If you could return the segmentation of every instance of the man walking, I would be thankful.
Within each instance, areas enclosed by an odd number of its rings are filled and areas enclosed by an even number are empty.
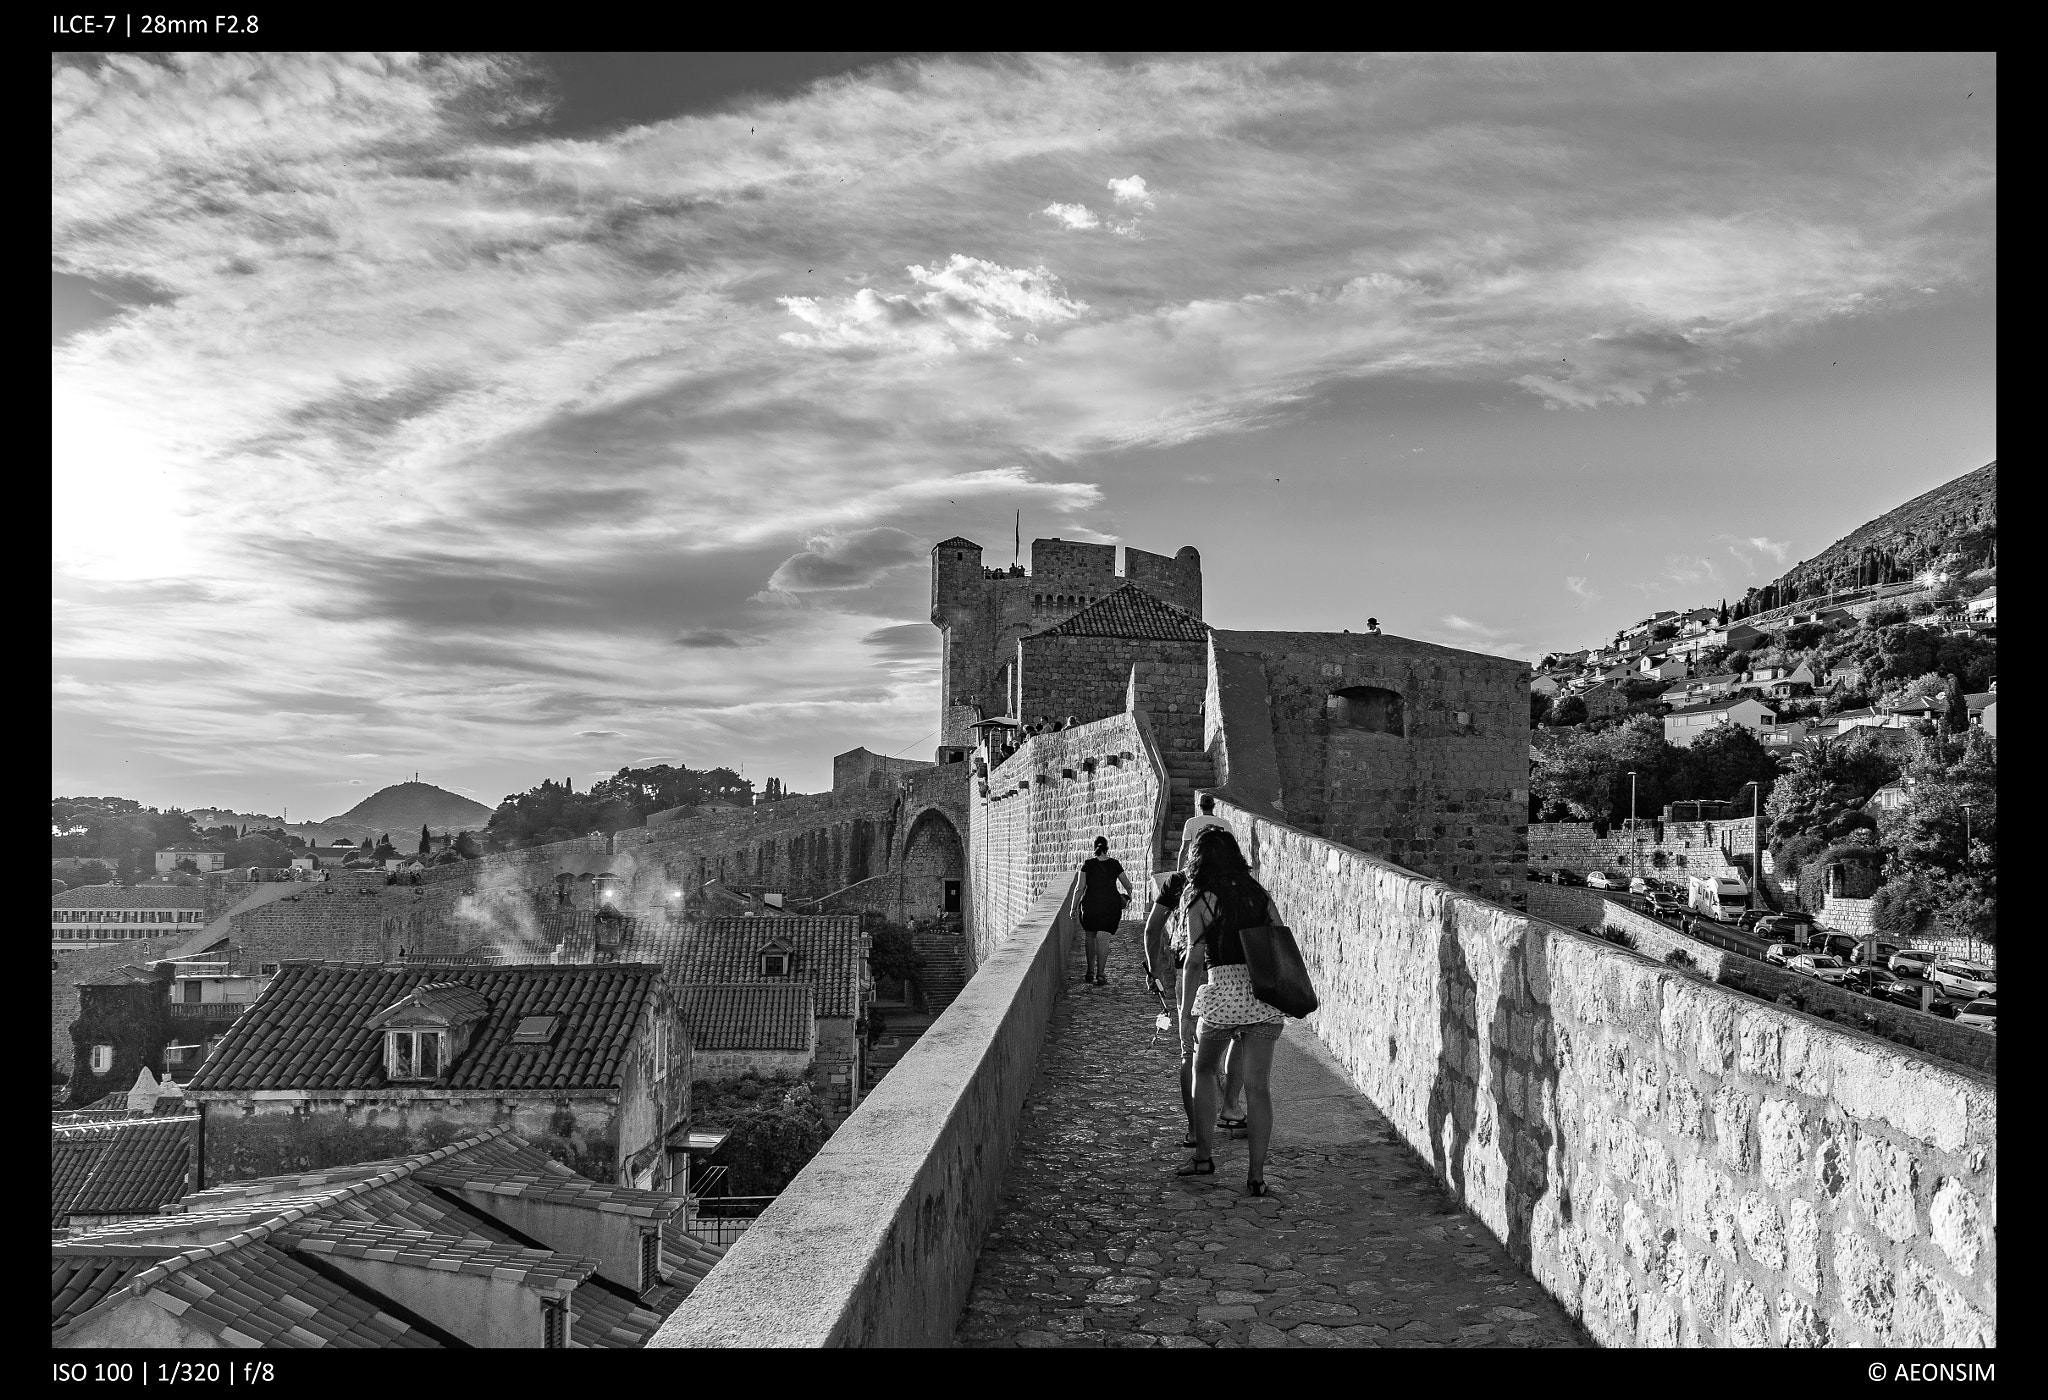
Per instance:
[[[1176,867],[1182,871],[1186,871],[1188,858],[1196,835],[1202,830],[1211,827],[1227,828],[1227,823],[1214,815],[1215,798],[1206,792],[1198,796],[1198,814],[1188,819],[1183,828]]]

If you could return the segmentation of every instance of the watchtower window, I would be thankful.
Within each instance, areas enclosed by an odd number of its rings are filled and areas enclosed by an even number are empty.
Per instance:
[[[880,788],[883,775],[880,770],[871,770],[867,776],[867,786],[871,789]]]
[[[1330,695],[1325,706],[1333,726],[1397,736],[1405,735],[1403,703],[1398,692],[1380,687],[1362,686],[1343,689]]]

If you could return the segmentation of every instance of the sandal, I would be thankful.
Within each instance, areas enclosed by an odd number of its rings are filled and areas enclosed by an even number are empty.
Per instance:
[[[1250,1196],[1257,1197],[1263,1197],[1268,1196],[1268,1188],[1263,1179],[1247,1179],[1247,1191]]]
[[[1220,1130],[1232,1132],[1243,1132],[1248,1131],[1248,1117],[1242,1117],[1232,1118],[1219,1116],[1216,1127]]]
[[[1184,1136],[1182,1145],[1186,1148],[1197,1148],[1201,1145],[1198,1136],[1191,1131]]]
[[[1213,1157],[1193,1159],[1176,1170],[1176,1175],[1180,1177],[1215,1175],[1215,1163]]]

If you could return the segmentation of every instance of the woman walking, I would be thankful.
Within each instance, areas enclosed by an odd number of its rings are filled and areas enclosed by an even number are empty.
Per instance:
[[[1280,922],[1265,889],[1253,878],[1231,831],[1214,827],[1197,833],[1189,875],[1190,894],[1187,906],[1189,948],[1182,981],[1183,1016],[1196,1018],[1196,1051],[1193,1078],[1195,1156],[1176,1172],[1182,1176],[1214,1175],[1213,1147],[1218,1097],[1218,1073],[1227,1049],[1233,1062],[1242,1060],[1249,1135],[1248,1193],[1257,1197],[1267,1194],[1264,1171],[1273,1122],[1270,1088],[1271,1061],[1286,1015],[1253,996],[1240,931]]]
[[[1081,881],[1076,885],[1077,919],[1085,933],[1087,973],[1086,980],[1092,985],[1108,985],[1105,971],[1108,936],[1116,930],[1121,920],[1123,909],[1132,892],[1132,887],[1119,862],[1109,857],[1107,838],[1099,836],[1094,840],[1094,856],[1083,861],[1080,867]]]

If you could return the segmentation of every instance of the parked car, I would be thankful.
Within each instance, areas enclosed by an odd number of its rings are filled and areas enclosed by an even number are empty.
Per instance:
[[[1929,979],[1950,992],[1975,996],[1996,996],[1997,979],[1995,970],[1985,965],[1960,960],[1937,962],[1928,974]]]
[[[1802,956],[1802,950],[1796,945],[1788,943],[1773,943],[1764,950],[1763,957],[1765,961],[1781,966],[1787,966],[1792,958]]]
[[[1744,931],[1756,931],[1758,924],[1770,916],[1769,911],[1750,909],[1741,912],[1736,921],[1737,927]]]
[[[1887,964],[1893,972],[1924,978],[1937,959],[1936,955],[1928,950],[1907,948],[1894,953],[1889,958]]]
[[[1884,999],[1899,1005],[1915,1009],[1921,1009],[1923,988],[1928,984],[1917,981],[1895,980],[1880,994]],[[1928,1009],[1931,1014],[1948,1018],[1954,1018],[1958,1004],[1937,994]]]
[[[1588,874],[1583,881],[1586,887],[1605,890],[1610,889],[1619,889],[1621,885],[1618,877],[1611,877],[1601,871],[1595,871]]]
[[[1754,931],[1761,936],[1780,938],[1790,941],[1802,941],[1805,934],[1815,923],[1813,916],[1803,913],[1781,913],[1769,914],[1758,921]]]
[[[1984,998],[1971,1001],[1962,1007],[1955,1015],[1956,1023],[1995,1033],[1997,1028],[1997,1003],[1995,998]]]
[[[1863,966],[1853,966],[1849,968],[1842,984],[1848,989],[1870,997],[1883,997],[1895,980],[1890,973],[1879,968]]]
[[[1643,895],[1647,896],[1653,893],[1653,884],[1647,879],[1641,876],[1631,877],[1628,883],[1628,891],[1632,894]]]
[[[1652,913],[1661,916],[1680,916],[1686,912],[1683,902],[1668,894],[1660,892],[1650,895],[1649,906]]]
[[[1786,964],[1789,970],[1800,975],[1813,977],[1830,984],[1841,985],[1846,981],[1848,969],[1840,960],[1830,955],[1818,953],[1806,953],[1793,956]]]
[[[1563,869],[1558,869],[1550,872],[1552,882],[1561,886],[1582,886],[1586,884],[1586,880],[1575,872]]]
[[[1833,955],[1849,962],[1860,960],[1862,941],[1851,935],[1825,930],[1813,930],[1803,941],[1809,951]]]

